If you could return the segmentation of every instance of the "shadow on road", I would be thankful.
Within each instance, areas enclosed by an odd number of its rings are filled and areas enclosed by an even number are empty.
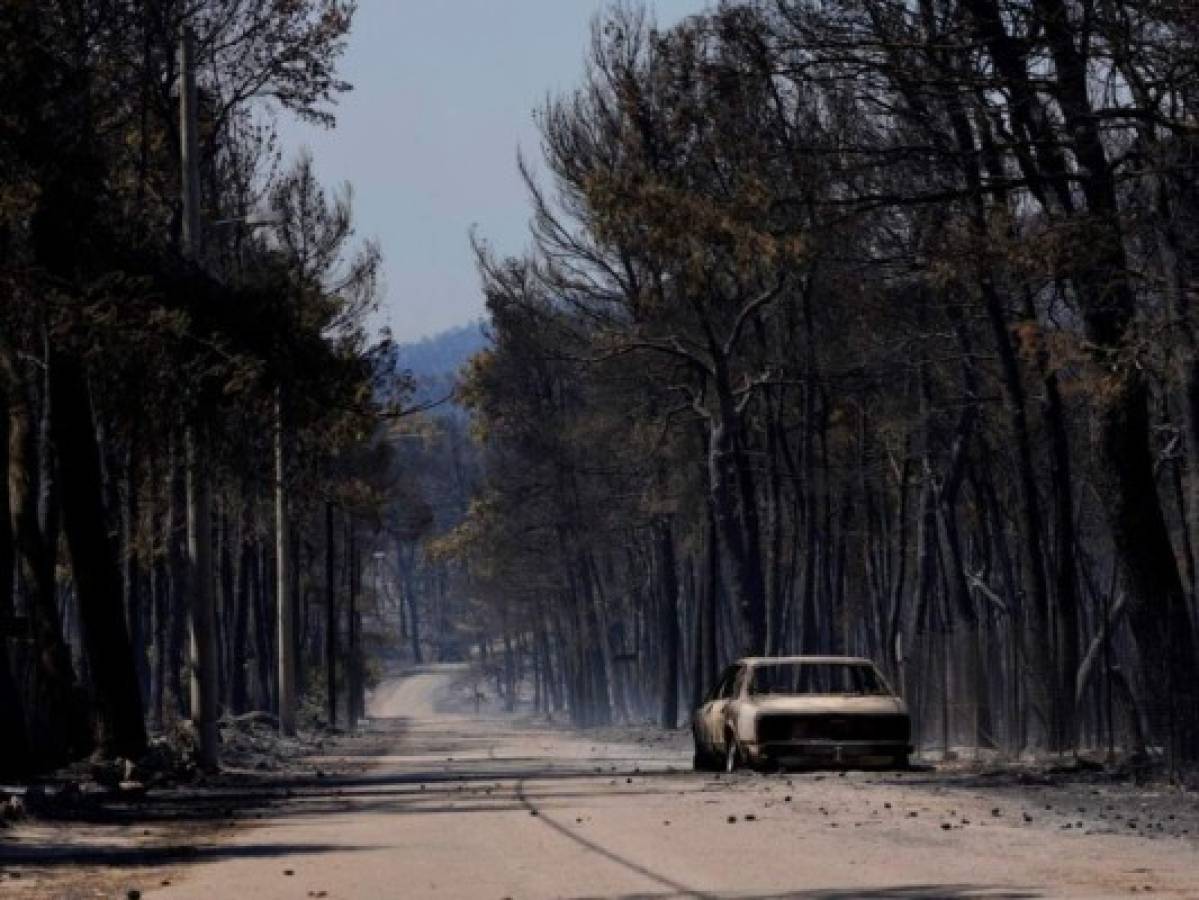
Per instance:
[[[404,718],[373,721],[369,734],[339,744],[335,757],[319,759],[331,768],[354,768],[358,759],[375,766],[381,758],[395,758],[398,768],[327,775],[229,772],[200,784],[186,784],[153,790],[135,798],[119,793],[89,795],[67,805],[52,804],[40,813],[44,819],[95,825],[184,823],[307,816],[341,812],[400,814],[461,813],[522,808],[512,786],[516,783],[555,782],[565,787],[539,794],[539,800],[578,799],[588,795],[587,783],[596,783],[595,795],[605,794],[609,781],[619,782],[625,796],[666,793],[666,789],[647,788],[641,778],[678,778],[701,784],[700,777],[662,761],[645,762],[643,758],[581,757],[562,761],[541,756],[495,756],[487,753],[496,743],[495,732],[489,740],[468,738],[453,728],[420,728]],[[624,788],[628,778],[640,782],[636,787]]]
[[[30,865],[42,868],[80,866],[149,867],[182,863],[192,864],[244,858],[270,858],[338,852],[353,852],[370,849],[345,845],[297,844],[260,844],[248,846],[214,845],[208,846],[175,845],[155,847],[103,847],[85,848],[55,844],[38,844],[27,843],[19,845],[0,845],[0,865]]]
[[[571,900],[674,900],[678,898],[699,898],[703,900],[1037,900],[1045,895],[1038,892],[1018,889],[965,885],[906,885],[890,887],[841,889],[808,889],[791,892],[765,894],[732,892],[706,893],[687,891],[656,893],[638,893],[606,898],[583,895]]]

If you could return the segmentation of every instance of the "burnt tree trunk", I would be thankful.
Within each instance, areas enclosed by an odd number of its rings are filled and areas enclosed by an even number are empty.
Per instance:
[[[325,610],[326,614],[325,643],[325,652],[327,711],[330,726],[335,726],[337,719],[337,666],[338,646],[335,571],[335,537],[333,504],[326,500],[324,509],[325,529]]]
[[[358,603],[361,579],[361,565],[354,526],[351,521],[348,528],[347,560],[349,569],[349,586],[347,610],[348,623],[348,655],[349,659],[347,684],[348,688],[347,709],[350,727],[355,729],[362,713],[362,678],[361,655]]]
[[[9,629],[14,615],[13,594],[15,559],[11,524],[7,513],[9,509],[8,473],[8,413],[3,391],[0,391],[0,730],[7,736],[0,743],[0,777],[16,779],[27,774],[30,761],[28,750],[24,713],[11,668],[9,649]]]
[[[421,636],[420,600],[413,575],[414,553],[410,548],[406,554],[402,545],[396,550],[400,568],[400,576],[403,595],[401,603],[407,603],[409,629],[410,647],[414,662],[418,665],[424,663]]]
[[[138,678],[121,607],[122,585],[116,555],[110,541],[105,518],[99,454],[86,379],[76,362],[60,357],[51,363],[53,413],[52,424],[59,465],[63,522],[78,599],[84,645],[95,692],[98,745],[107,753],[138,759],[147,745]]]
[[[678,595],[679,591],[672,524],[668,518],[662,517],[654,525],[655,541],[657,550],[660,593],[659,623],[661,639],[660,725],[664,728],[672,730],[677,726],[679,683],[680,643],[678,616]]]
[[[40,462],[30,397],[20,379],[13,350],[0,335],[0,380],[7,406],[7,482],[9,527],[15,552],[15,574],[24,593],[36,660],[35,689],[27,708],[32,745],[39,762],[50,768],[89,751],[93,746],[68,644],[65,640],[56,594],[55,570],[55,547],[49,544],[39,522],[38,503]]]
[[[136,438],[131,438],[127,453],[125,477],[125,499],[123,522],[123,535],[124,603],[130,642],[143,706],[149,702],[149,687],[150,671],[146,648],[144,596],[141,574],[140,555],[136,549],[138,524],[140,515],[138,499],[139,480],[138,475],[138,449]]]
[[[251,601],[251,578],[253,570],[252,515],[250,502],[245,499],[242,515],[242,522],[233,592],[233,619],[231,627],[232,663],[229,675],[229,691],[231,711],[235,714],[246,713],[248,706],[247,674],[249,642],[249,617]]]

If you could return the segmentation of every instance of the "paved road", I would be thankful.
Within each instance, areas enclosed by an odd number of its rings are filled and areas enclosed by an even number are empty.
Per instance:
[[[996,807],[994,795],[909,784],[912,779],[877,773],[721,777],[691,774],[684,751],[651,744],[599,743],[558,732],[515,727],[507,720],[446,712],[441,702],[457,672],[437,668],[381,686],[369,706],[376,729],[374,756],[360,774],[302,791],[255,826],[238,827],[205,862],[188,867],[151,896],[178,898],[432,897],[459,898],[594,897],[601,898],[741,897],[854,898],[943,898],[1124,897],[1152,890],[1154,896],[1199,896],[1199,851],[1187,840],[1092,834],[1025,820],[1025,806]]]

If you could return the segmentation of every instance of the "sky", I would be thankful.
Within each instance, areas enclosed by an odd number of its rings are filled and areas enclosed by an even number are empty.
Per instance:
[[[375,326],[388,326],[399,341],[412,341],[476,319],[484,310],[469,239],[472,226],[498,253],[517,254],[528,246],[529,205],[515,165],[518,146],[531,159],[538,158],[538,141],[531,114],[548,96],[568,91],[580,82],[592,18],[608,4],[603,0],[361,0],[340,72],[355,88],[338,103],[336,129],[326,130],[281,117],[280,136],[290,156],[303,147],[311,149],[319,177],[330,188],[347,182],[352,186],[358,235],[379,240],[384,257],[385,295]],[[663,28],[706,7],[706,0],[646,0],[646,5]]]

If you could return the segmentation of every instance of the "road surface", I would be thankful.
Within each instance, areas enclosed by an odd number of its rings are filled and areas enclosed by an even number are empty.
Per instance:
[[[578,897],[672,898],[676,897],[939,898],[1129,897],[1131,893],[1199,897],[1199,848],[1191,838],[1094,833],[1093,822],[1066,822],[1024,794],[999,799],[984,790],[946,788],[887,773],[707,776],[690,773],[686,751],[655,743],[601,743],[564,732],[518,727],[509,719],[446,712],[444,701],[457,670],[434,668],[382,685],[370,702],[378,740],[367,768],[321,789],[301,790],[257,824],[237,827],[221,838],[220,852],[173,872],[169,884],[144,895],[182,900],[222,898],[391,897],[489,898]]]

